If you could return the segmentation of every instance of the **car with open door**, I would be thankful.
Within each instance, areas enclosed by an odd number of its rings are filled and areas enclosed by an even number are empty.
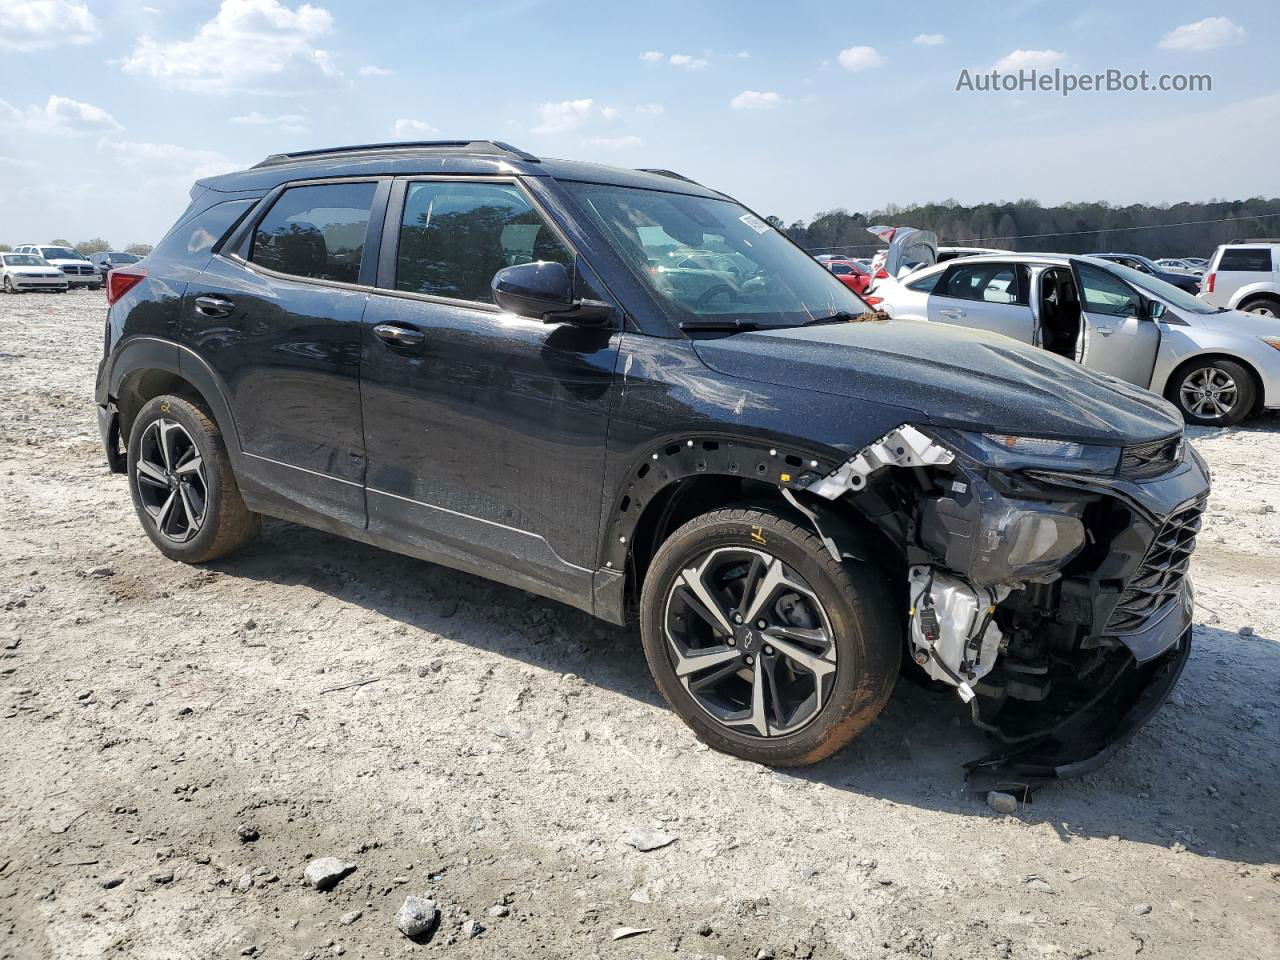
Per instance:
[[[229,557],[255,537],[264,516],[290,520],[553,598],[619,625],[634,623],[656,685],[676,713],[709,745],[756,762],[796,766],[828,757],[871,723],[887,702],[901,667],[957,693],[1001,746],[980,768],[1026,781],[1091,770],[1130,736],[1168,696],[1191,652],[1191,590],[1184,575],[1209,487],[1206,465],[1185,441],[1178,413],[1162,399],[1025,343],[970,328],[885,319],[771,224],[729,197],[676,174],[541,158],[495,140],[364,145],[270,156],[252,168],[197,182],[188,208],[145,261],[112,270],[96,399],[106,461],[123,475],[143,532],[165,557],[196,564]],[[1016,301],[1025,285],[1013,274],[987,283]],[[426,567],[406,566],[396,588],[411,596]]]
[[[968,258],[919,269],[894,281],[880,281],[872,288],[872,301],[891,316],[990,330],[1075,361],[1091,369],[1149,389],[1173,401],[1190,424],[1229,426],[1262,409],[1280,407],[1280,320],[1213,306],[1149,275],[1103,259],[1055,254],[1001,254]]]

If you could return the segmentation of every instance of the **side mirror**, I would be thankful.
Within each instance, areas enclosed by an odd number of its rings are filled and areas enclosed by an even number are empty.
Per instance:
[[[1143,318],[1154,321],[1160,319],[1166,312],[1167,308],[1165,304],[1161,302],[1153,300],[1144,300],[1144,308]]]
[[[573,285],[568,269],[559,262],[540,261],[515,265],[501,269],[494,275],[491,286],[495,302],[502,309],[518,316],[550,322],[567,322],[589,324],[599,323],[613,314],[612,305],[598,301],[574,300]]]

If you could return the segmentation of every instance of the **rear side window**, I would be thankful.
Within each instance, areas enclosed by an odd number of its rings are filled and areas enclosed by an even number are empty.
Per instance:
[[[216,203],[174,227],[157,246],[151,255],[152,259],[196,263],[202,266],[207,263],[213,248],[258,201],[258,197]]]
[[[944,282],[933,290],[935,294],[952,298],[1003,304],[1027,305],[1028,301],[1024,269],[1011,264],[984,263],[978,264],[953,265],[946,272]]]
[[[515,185],[503,183],[456,182],[416,182],[408,186],[401,223],[395,279],[396,290],[469,301],[492,303],[491,283],[495,273],[508,266],[539,261],[560,262],[573,273],[573,256]]]
[[[354,284],[359,281],[361,262],[376,184],[370,183],[345,183],[292,187],[283,192],[256,227],[249,260],[265,268],[293,276]]]
[[[1258,272],[1272,272],[1272,252],[1270,248],[1229,248],[1224,250],[1217,268],[1218,271]]]
[[[930,293],[934,290],[942,276],[944,271],[939,271],[915,281],[905,284],[906,288],[916,292],[925,293]]]

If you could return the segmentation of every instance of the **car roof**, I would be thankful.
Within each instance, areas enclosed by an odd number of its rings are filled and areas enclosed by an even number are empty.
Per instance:
[[[537,177],[651,189],[721,199],[723,195],[670,170],[649,168],[637,170],[579,161],[540,158],[499,141],[479,140],[374,143],[271,155],[251,168],[198,181],[199,186],[221,192],[265,191],[292,180],[359,176],[444,174]]]

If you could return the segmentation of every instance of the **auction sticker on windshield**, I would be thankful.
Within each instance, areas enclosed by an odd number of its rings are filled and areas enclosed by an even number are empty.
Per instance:
[[[753,214],[747,213],[738,219],[758,234],[763,234],[769,229],[769,225],[758,217]]]

